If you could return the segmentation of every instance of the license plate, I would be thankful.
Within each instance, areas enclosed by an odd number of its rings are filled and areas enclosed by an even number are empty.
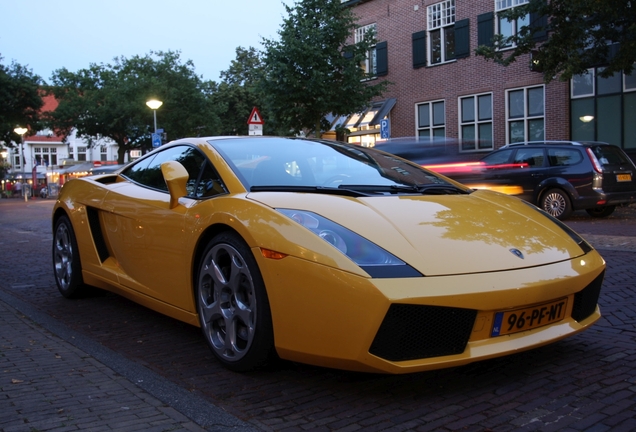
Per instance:
[[[632,177],[630,173],[626,174],[617,174],[617,181],[620,182],[628,182],[632,180]]]
[[[560,321],[564,319],[567,307],[567,298],[563,298],[552,302],[543,304],[532,307],[508,311],[497,312],[495,315],[494,325],[491,333],[492,336],[499,336],[529,330]]]

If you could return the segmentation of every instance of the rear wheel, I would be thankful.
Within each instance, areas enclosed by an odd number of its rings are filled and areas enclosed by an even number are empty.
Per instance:
[[[274,355],[274,343],[271,314],[263,280],[251,250],[239,236],[233,233],[227,232],[218,235],[212,239],[206,248],[199,266],[196,291],[199,321],[206,340],[216,358],[229,369],[240,372],[255,369],[265,365]]]
[[[614,212],[616,206],[611,205],[609,206],[596,207],[594,208],[586,209],[586,212],[591,216],[597,218],[601,218],[606,217],[610,215]]]
[[[550,189],[541,197],[540,207],[548,213],[560,220],[566,219],[572,214],[572,208],[570,199],[564,191],[560,189]]]
[[[85,286],[83,281],[81,264],[76,240],[73,228],[70,221],[67,216],[62,216],[56,222],[54,228],[53,246],[52,250],[55,280],[59,290],[62,295],[67,298],[74,298],[80,296],[84,291]]]

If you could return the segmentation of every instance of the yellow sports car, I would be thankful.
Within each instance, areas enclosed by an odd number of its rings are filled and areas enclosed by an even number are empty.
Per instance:
[[[53,211],[53,260],[56,283],[65,298],[80,295],[85,284],[111,291],[172,317],[200,327],[217,360],[234,371],[254,369],[276,358],[341,369],[388,373],[405,373],[459,365],[513,353],[547,344],[586,329],[601,317],[597,306],[606,262],[588,243],[560,222],[519,199],[484,190],[472,190],[410,162],[381,151],[330,141],[255,136],[181,139],[158,148],[114,173],[72,180],[64,184]]]

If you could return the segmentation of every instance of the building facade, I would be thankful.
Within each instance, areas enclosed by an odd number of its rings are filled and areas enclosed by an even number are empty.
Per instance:
[[[24,135],[21,143],[17,143],[12,147],[6,149],[7,157],[10,167],[9,172],[2,184],[2,190],[6,190],[6,183],[18,181],[28,185],[35,190],[47,185],[56,184],[61,185],[68,176],[79,176],[88,174],[93,166],[116,164],[118,155],[118,146],[114,141],[105,138],[89,141],[77,137],[74,129],[64,141],[52,131],[45,129],[33,135]],[[53,96],[44,96],[43,112],[55,110],[58,104]]]
[[[526,17],[510,22],[498,16],[501,12],[528,2],[524,0],[420,0],[409,2],[401,0],[343,0],[343,5],[352,8],[362,29],[374,29],[378,43],[366,66],[375,72],[376,79],[392,82],[380,103],[394,101],[384,118],[390,122],[390,137],[416,137],[423,139],[438,137],[457,139],[462,153],[482,153],[513,142],[547,139],[571,139],[608,141],[629,151],[636,151],[636,78],[620,74],[610,79],[601,79],[592,68],[586,75],[564,82],[557,78],[546,84],[529,54],[506,68],[475,54],[478,45],[489,44],[494,34],[512,35],[524,26],[542,24],[543,17]],[[352,117],[344,121],[351,132],[348,141],[372,146],[383,138],[379,119],[375,118],[371,125],[359,123]]]

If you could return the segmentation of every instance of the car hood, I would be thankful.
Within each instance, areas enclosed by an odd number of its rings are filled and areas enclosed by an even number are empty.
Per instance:
[[[359,198],[314,194],[263,192],[249,194],[249,198],[275,208],[288,208],[315,212],[359,234],[390,252],[427,276],[490,272],[532,267],[568,260],[583,255],[583,251],[567,233],[540,212],[518,199],[489,191],[476,191],[467,195],[421,196],[408,195]]]

